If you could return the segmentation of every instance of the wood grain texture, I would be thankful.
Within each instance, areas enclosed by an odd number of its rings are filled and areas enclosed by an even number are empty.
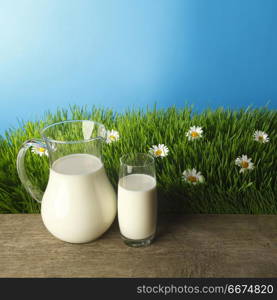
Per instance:
[[[42,222],[40,215],[22,214],[2,214],[0,218],[0,277],[277,277],[277,215],[172,215],[160,217],[157,238],[151,246],[144,248],[131,248],[124,245],[120,237],[117,222],[115,222],[108,232],[99,239],[93,242],[85,244],[71,244],[60,241],[55,238],[47,231]]]

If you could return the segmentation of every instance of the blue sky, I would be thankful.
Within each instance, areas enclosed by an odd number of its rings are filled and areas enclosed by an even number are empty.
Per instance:
[[[161,107],[167,107],[174,104],[180,107],[186,102],[192,104],[200,110],[208,106],[214,108],[221,106],[236,108],[252,105],[258,107],[270,102],[269,107],[273,109],[277,108],[277,20],[273,14],[277,9],[277,1],[271,0],[170,0],[113,0],[76,1],[54,0],[0,0],[0,133],[9,127],[17,125],[17,118],[30,119],[40,118],[46,110],[54,111],[58,107],[66,107],[70,104],[95,105],[112,108],[121,111],[130,106],[144,107],[156,103]]]

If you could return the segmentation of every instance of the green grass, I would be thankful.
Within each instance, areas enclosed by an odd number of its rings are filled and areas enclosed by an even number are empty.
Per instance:
[[[59,110],[54,114],[46,113],[42,121],[21,123],[19,129],[9,129],[0,140],[0,213],[32,213],[39,212],[39,204],[30,198],[20,183],[16,172],[16,159],[19,147],[26,140],[32,137],[40,138],[40,130],[47,124],[69,119],[89,119],[101,122],[109,129],[114,129],[120,132],[120,140],[111,144],[104,144],[103,157],[107,173],[115,188],[118,179],[119,157],[126,153],[133,152],[148,152],[150,145],[161,143],[167,145],[170,151],[168,156],[163,159],[156,159],[156,166],[159,196],[159,209],[164,212],[221,213],[277,214],[276,187],[276,143],[277,114],[275,110],[261,109],[250,109],[237,111],[218,109],[214,111],[208,110],[198,114],[193,112],[191,108],[177,109],[173,107],[165,110],[150,109],[146,111],[132,110],[119,114],[110,110],[82,108],[75,106],[67,110]],[[48,162],[46,157],[42,158],[28,152],[27,157],[28,170],[34,182],[44,189],[48,178]],[[204,184],[193,186],[186,183],[181,180],[182,173],[185,169],[194,167],[202,173],[206,180]],[[245,174],[239,173],[239,169],[234,163],[234,159],[243,154],[247,154],[255,164],[255,169]],[[190,142],[184,134],[192,125],[203,126],[204,136],[201,140]],[[254,141],[252,135],[255,130],[263,130],[269,134],[270,142],[265,144],[260,144]]]

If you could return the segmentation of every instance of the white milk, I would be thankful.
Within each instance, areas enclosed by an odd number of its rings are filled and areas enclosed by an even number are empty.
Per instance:
[[[143,174],[133,174],[120,178],[118,186],[118,217],[121,234],[127,238],[137,240],[147,238],[154,234],[156,229],[157,211],[156,178]]]
[[[61,158],[55,161],[50,170],[49,181],[42,201],[41,212],[43,221],[46,227],[53,235],[62,240],[73,243],[81,243],[88,242],[97,238],[103,234],[111,226],[116,214],[116,195],[108,179],[101,161],[97,157],[87,154],[73,154]]]

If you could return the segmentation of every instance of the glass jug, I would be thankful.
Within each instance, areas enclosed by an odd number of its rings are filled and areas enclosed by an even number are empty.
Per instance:
[[[32,139],[25,142],[19,151],[17,159],[17,169],[21,182],[34,199],[41,203],[41,214],[43,222],[49,232],[61,240],[72,243],[85,243],[96,239],[102,235],[110,226],[113,222],[116,214],[116,197],[115,192],[106,174],[101,158],[102,144],[106,136],[106,131],[104,125],[93,121],[83,120],[66,121],[53,124],[43,129],[41,133],[43,140]],[[32,184],[27,175],[24,164],[26,151],[31,147],[39,154],[43,153],[48,155],[50,163],[50,170],[48,183],[44,193],[37,187]]]

